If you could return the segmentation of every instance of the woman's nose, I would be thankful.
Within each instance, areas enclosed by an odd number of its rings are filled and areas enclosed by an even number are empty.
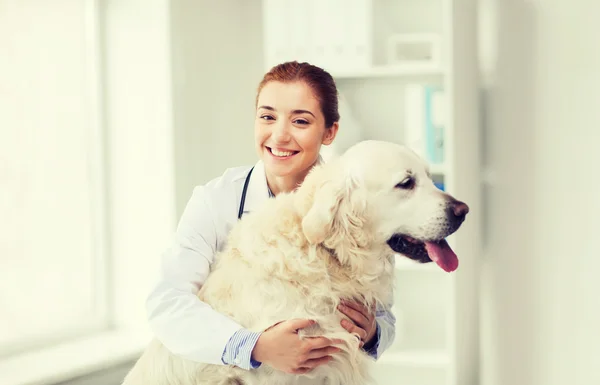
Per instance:
[[[274,127],[273,137],[279,142],[286,142],[290,140],[290,128],[288,122],[283,121],[279,121]]]

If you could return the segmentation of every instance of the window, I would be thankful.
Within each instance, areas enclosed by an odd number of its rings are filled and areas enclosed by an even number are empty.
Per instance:
[[[144,301],[156,281],[162,253],[171,243],[176,224],[174,142],[169,3],[132,0],[54,0],[42,1],[0,0],[0,371],[3,385],[52,384],[138,358],[152,337],[146,319]]]
[[[0,216],[2,223],[0,234],[0,356],[46,345],[105,328],[108,322],[106,295],[107,288],[105,241],[103,160],[98,106],[98,95],[94,32],[88,18],[90,2],[78,0],[28,1],[0,0],[0,137]]]

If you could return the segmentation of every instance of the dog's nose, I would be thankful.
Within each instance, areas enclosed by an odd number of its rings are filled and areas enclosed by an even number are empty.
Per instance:
[[[469,207],[463,202],[453,199],[448,203],[447,209],[448,217],[451,223],[457,228],[461,225],[469,211]]]
[[[450,203],[450,208],[452,211],[452,213],[455,217],[460,218],[464,218],[467,214],[469,212],[469,208],[468,205],[463,202],[458,201],[454,201]]]

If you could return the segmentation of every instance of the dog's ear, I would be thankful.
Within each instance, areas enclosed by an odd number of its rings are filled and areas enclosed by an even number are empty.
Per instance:
[[[340,248],[353,247],[364,242],[363,226],[367,203],[364,195],[364,190],[360,188],[360,183],[346,170],[340,167],[330,167],[328,175],[311,175],[312,199],[308,202],[310,206],[302,221],[302,229],[308,241],[312,244],[324,243],[327,247]]]
[[[315,188],[311,206],[302,221],[302,229],[308,241],[312,244],[318,244],[324,242],[327,237],[331,234],[334,223],[335,216],[344,197],[345,189],[342,183],[338,180],[327,180],[313,187]]]

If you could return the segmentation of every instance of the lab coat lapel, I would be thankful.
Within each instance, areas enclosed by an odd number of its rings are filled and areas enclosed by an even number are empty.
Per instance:
[[[269,199],[269,192],[265,173],[264,164],[261,160],[256,163],[249,182],[244,209],[244,213],[248,213],[257,209],[258,207]]]

